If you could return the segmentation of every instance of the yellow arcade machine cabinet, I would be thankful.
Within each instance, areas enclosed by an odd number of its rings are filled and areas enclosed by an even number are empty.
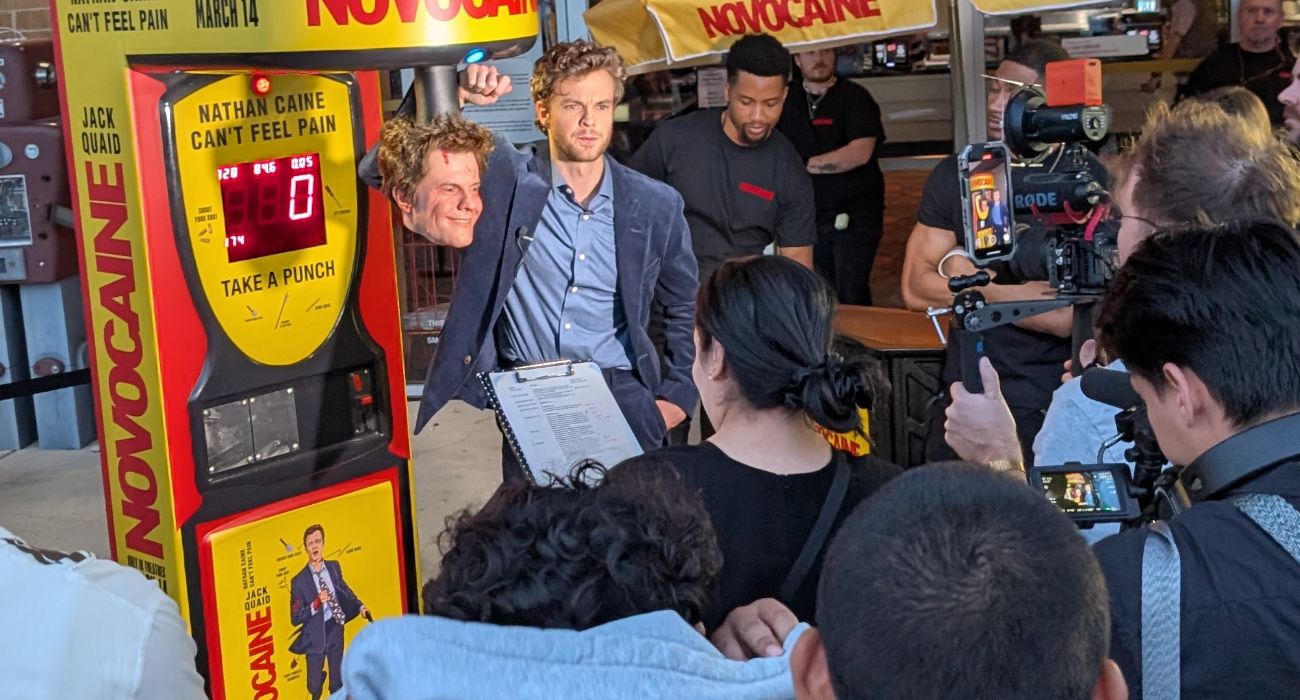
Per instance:
[[[538,22],[534,0],[52,0],[69,161],[74,195],[113,557],[153,578],[178,604],[199,647],[197,663],[215,698],[305,697],[334,690],[344,646],[370,619],[417,610],[418,564],[390,206],[357,178],[357,163],[381,126],[379,79],[373,69],[418,66],[448,96],[457,62],[526,51],[536,37]]]

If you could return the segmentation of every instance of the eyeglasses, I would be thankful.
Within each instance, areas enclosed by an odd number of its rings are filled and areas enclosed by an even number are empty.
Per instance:
[[[1131,219],[1143,224],[1153,229],[1161,228],[1160,226],[1154,222],[1146,218],[1140,216],[1120,213],[1116,217],[1121,220],[1127,219]]]
[[[986,91],[990,94],[995,94],[1004,91],[1018,90],[1028,88],[1033,88],[1039,90],[1043,90],[1043,86],[1033,83],[1025,83],[999,77],[995,75],[987,74],[981,75],[985,79]]]

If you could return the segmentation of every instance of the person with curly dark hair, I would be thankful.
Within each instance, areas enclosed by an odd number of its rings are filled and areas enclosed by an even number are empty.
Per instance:
[[[665,697],[767,699],[790,698],[792,683],[785,659],[765,659],[744,663],[727,659],[695,628],[722,563],[713,528],[700,500],[668,470],[624,470],[607,473],[597,464],[578,467],[571,477],[548,486],[522,481],[506,481],[482,508],[451,517],[440,541],[444,554],[439,572],[423,589],[425,615],[383,619],[365,629],[351,643],[344,666],[344,693],[353,700],[388,698],[597,698]],[[791,650],[802,628],[787,643]]]
[[[700,445],[670,447],[627,461],[612,471],[653,470],[665,462],[675,468],[689,488],[700,493],[716,528],[724,564],[703,619],[710,631],[733,609],[761,598],[777,598],[796,611],[800,619],[813,620],[822,549],[838,525],[854,507],[900,471],[896,466],[876,458],[835,452],[814,426],[819,425],[836,432],[863,431],[858,408],[870,408],[880,384],[879,369],[863,356],[846,359],[831,351],[836,303],[833,291],[817,274],[787,258],[764,256],[725,262],[701,289],[697,303],[695,379],[706,411],[714,420],[718,432]]]
[[[439,573],[423,590],[424,613],[455,619],[507,625],[581,630],[653,610],[674,610],[690,623],[699,623],[709,590],[722,564],[712,524],[698,497],[684,491],[678,480],[658,474],[626,472],[606,475],[598,464],[581,465],[572,476],[549,487],[523,482],[505,483],[477,513],[467,510],[454,517],[440,541],[444,554]]]
[[[484,207],[480,195],[481,175],[486,169],[487,157],[493,147],[493,135],[487,128],[455,115],[441,114],[426,124],[407,117],[396,117],[382,127],[378,160],[384,194],[392,199],[401,213],[404,226],[435,244],[463,248],[472,243],[474,227]]]

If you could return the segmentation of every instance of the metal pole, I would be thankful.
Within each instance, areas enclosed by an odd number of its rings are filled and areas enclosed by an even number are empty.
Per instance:
[[[442,113],[459,114],[458,79],[456,66],[423,66],[414,68],[414,82],[413,87],[416,104],[416,121],[421,123],[430,121],[436,115]]]
[[[968,0],[953,0],[951,5],[952,19],[950,32],[952,84],[954,143],[959,150],[966,143],[981,142],[987,139],[986,118],[986,92],[982,76],[985,70],[984,53],[984,18]]]

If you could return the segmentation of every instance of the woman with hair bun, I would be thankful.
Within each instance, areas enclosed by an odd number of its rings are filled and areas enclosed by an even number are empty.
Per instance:
[[[870,408],[876,392],[878,371],[865,357],[846,359],[831,352],[835,303],[832,291],[815,273],[787,259],[771,256],[729,261],[701,286],[696,313],[694,380],[717,432],[703,444],[664,448],[617,467],[654,469],[670,463],[689,487],[699,491],[712,518],[723,557],[723,568],[703,620],[710,633],[733,608],[767,597],[780,599],[802,620],[814,620],[816,591],[823,551],[837,527],[853,508],[899,472],[896,466],[872,457],[853,457],[835,451],[814,427],[815,423],[840,433],[861,429],[858,408]]]

